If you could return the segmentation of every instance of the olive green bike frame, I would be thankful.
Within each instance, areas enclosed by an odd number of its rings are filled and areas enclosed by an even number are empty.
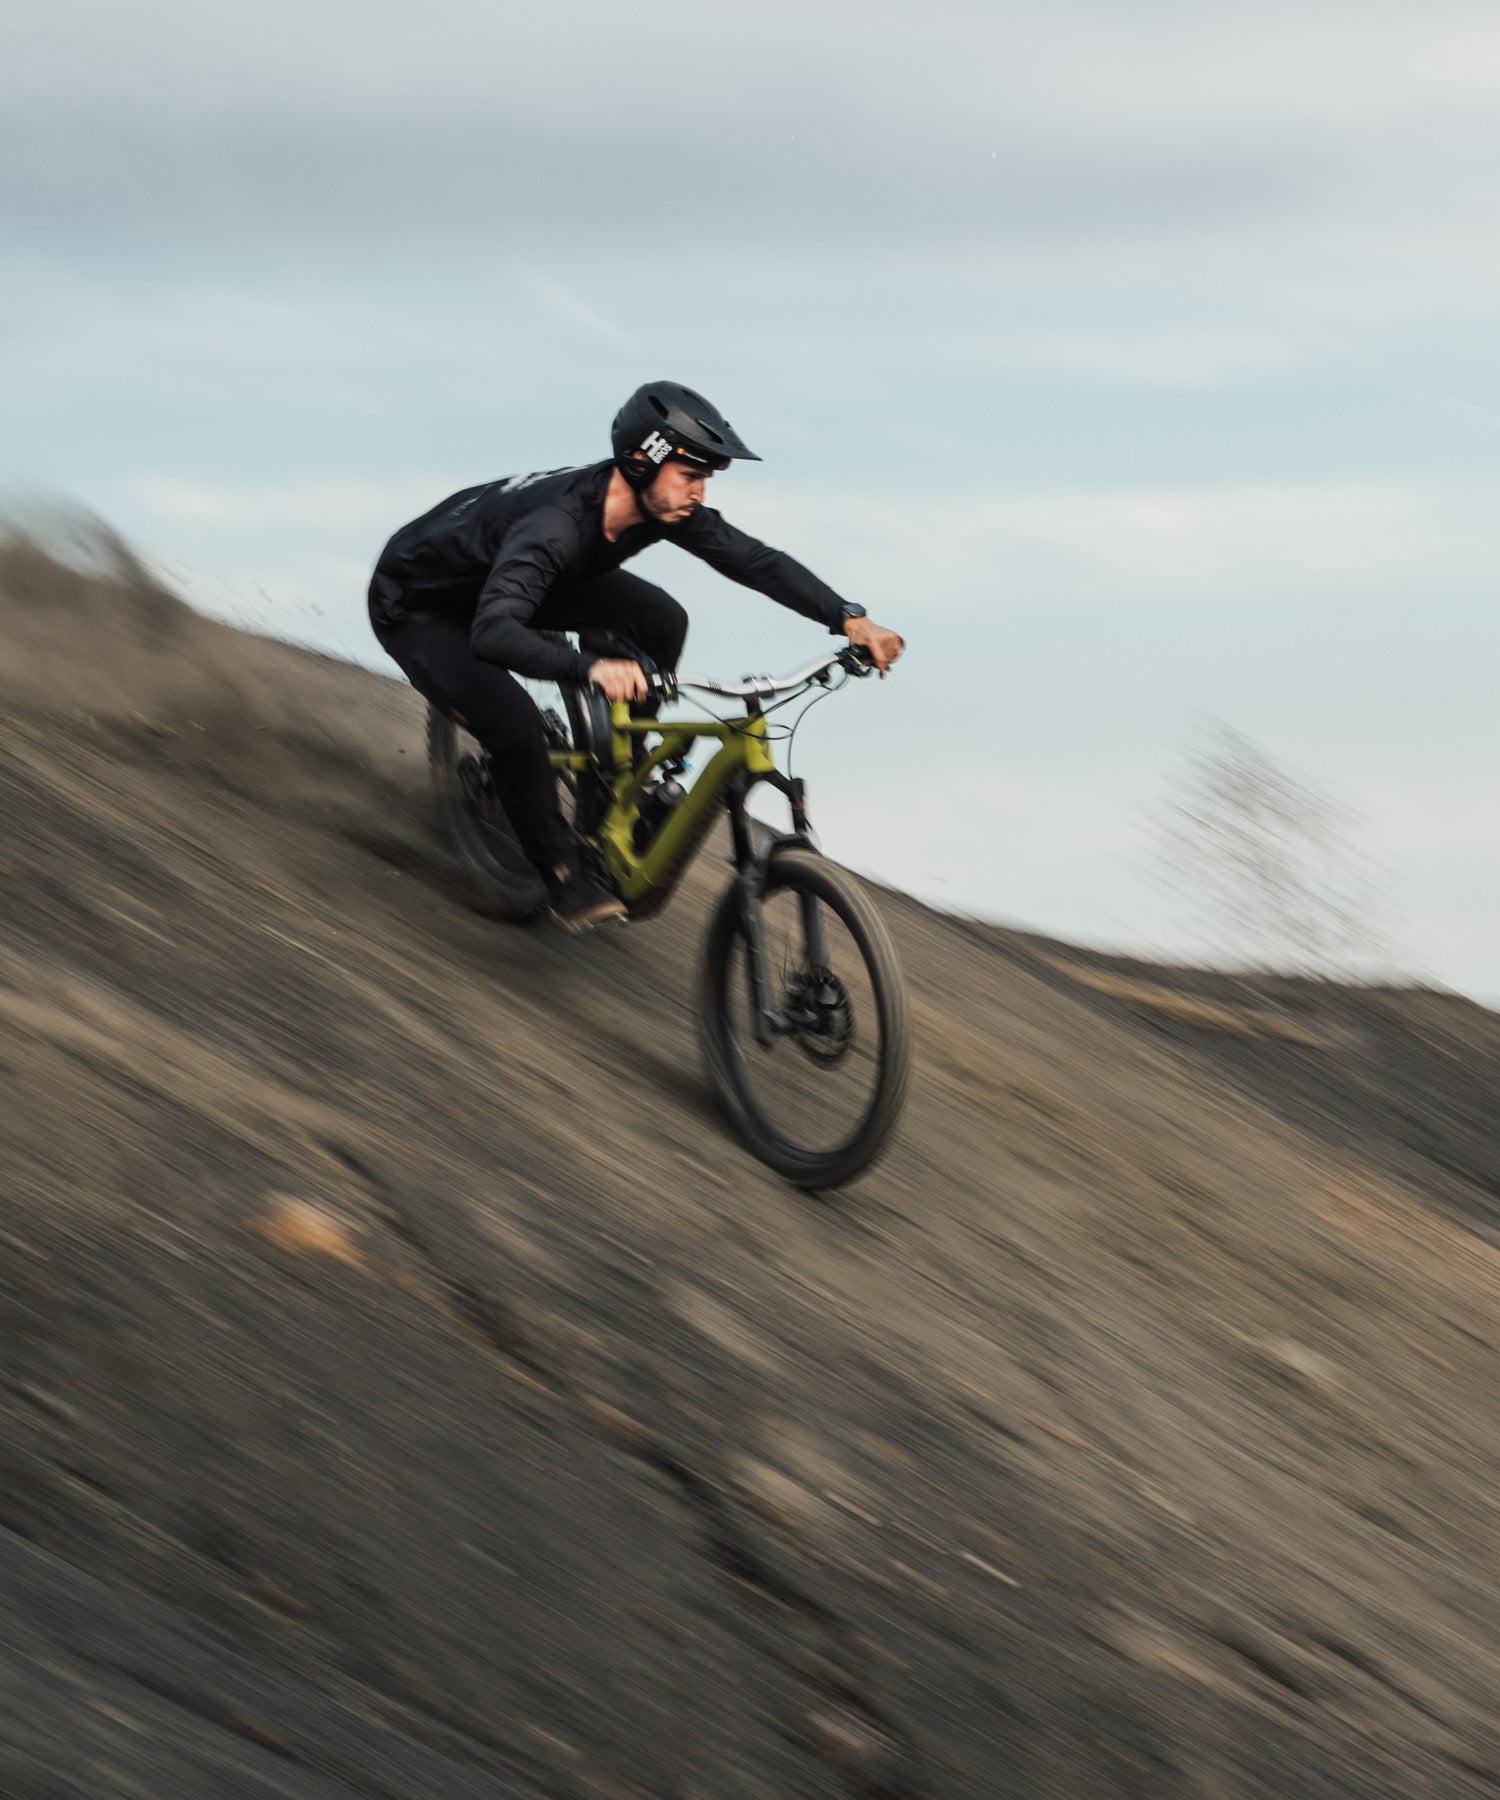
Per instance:
[[[722,808],[728,813],[740,895],[754,1031],[761,1044],[800,1023],[774,1004],[774,983],[768,966],[760,906],[772,857],[783,846],[812,849],[803,781],[785,776],[775,768],[765,718],[753,704],[744,718],[729,721],[632,719],[627,702],[611,704],[608,761],[583,751],[551,752],[552,767],[583,780],[592,775],[605,781],[609,795],[607,807],[590,836],[631,915],[644,918],[665,904]],[[634,835],[642,796],[660,768],[704,738],[717,740],[720,747],[642,851],[635,848]],[[792,832],[767,835],[753,844],[744,799],[759,782],[772,785],[786,796],[791,806]],[[804,963],[812,968],[826,963],[824,927],[815,897],[800,894]],[[633,762],[634,739],[658,733],[662,741],[637,767]]]
[[[594,775],[607,783],[610,803],[590,835],[633,918],[644,918],[664,907],[721,810],[727,812],[744,926],[745,962],[756,1039],[764,1044],[801,1023],[776,1003],[773,975],[767,961],[760,906],[773,856],[786,845],[812,851],[805,784],[776,770],[764,716],[754,705],[744,718],[633,718],[623,699],[609,704],[609,761],[584,751],[551,751],[552,768],[584,780]],[[636,826],[643,794],[660,767],[689,751],[700,738],[717,738],[719,746],[643,850],[636,850]],[[760,780],[786,795],[792,809],[792,832],[768,833],[757,843],[752,841],[744,798]],[[828,962],[823,923],[815,896],[802,893],[800,901],[804,965],[816,968]],[[632,760],[635,739],[658,733],[662,741],[637,767]]]
[[[777,786],[791,799],[797,837],[806,834],[800,782],[790,782],[775,769],[764,716],[756,712],[728,721],[694,719],[662,720],[632,718],[626,702],[610,704],[610,739],[603,757],[581,751],[551,752],[552,767],[584,780],[590,773],[603,780],[609,791],[608,804],[590,836],[622,898],[631,905],[670,893],[722,809],[730,811],[732,827],[742,824],[742,802],[750,787],[763,780]],[[664,764],[684,755],[701,739],[718,739],[719,747],[644,849],[637,851],[634,840],[641,798]],[[638,766],[633,763],[633,741],[652,733],[662,740]],[[739,833],[736,829],[736,861],[741,863]]]
[[[756,1039],[765,1044],[784,1031],[798,1030],[803,1021],[777,1004],[760,911],[774,855],[784,848],[816,850],[807,819],[807,784],[777,770],[760,703],[752,699],[743,718],[632,718],[626,700],[611,700],[609,708],[609,739],[604,751],[549,751],[552,768],[579,781],[600,780],[610,799],[589,835],[632,918],[645,918],[665,905],[722,809],[728,815],[745,944],[745,961]],[[687,754],[700,737],[717,739],[718,748],[643,848],[635,848],[642,796],[665,764]],[[787,797],[792,809],[792,832],[772,832],[753,842],[744,797],[762,781]],[[820,968],[828,962],[823,921],[815,895],[800,893],[803,968]],[[637,739],[658,735],[662,742],[638,763],[633,759]]]

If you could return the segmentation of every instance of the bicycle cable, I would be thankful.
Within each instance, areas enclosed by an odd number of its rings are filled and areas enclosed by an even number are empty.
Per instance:
[[[847,684],[851,677],[847,670],[842,670],[840,681],[821,684],[822,691],[813,695],[792,722],[786,733],[786,772],[788,780],[794,779],[793,760],[796,733],[814,707]]]
[[[768,721],[771,714],[804,699],[808,702],[790,723],[766,724],[766,741],[787,745],[787,778],[792,779],[791,761],[796,733],[812,708],[835,692],[840,691],[852,678],[847,669],[829,670],[830,680],[824,681],[810,680],[807,686],[784,696],[763,708],[759,714],[749,716]],[[748,717],[741,715],[730,716],[718,713],[707,700],[698,700],[697,704],[717,722],[728,727],[738,735],[742,735],[748,730]],[[815,686],[822,690],[807,698],[810,689]],[[831,679],[836,671],[839,679]]]

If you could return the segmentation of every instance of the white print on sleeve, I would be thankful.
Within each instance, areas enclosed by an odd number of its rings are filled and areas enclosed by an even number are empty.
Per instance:
[[[500,492],[508,494],[520,491],[551,476],[572,472],[586,465],[571,465],[560,468],[540,471],[511,477],[500,484]]]

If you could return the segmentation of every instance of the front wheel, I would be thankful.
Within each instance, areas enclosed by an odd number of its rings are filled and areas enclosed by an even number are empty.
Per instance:
[[[710,920],[703,953],[699,1024],[709,1075],[731,1123],[755,1155],[789,1180],[807,1188],[832,1188],[851,1180],[883,1151],[900,1114],[909,1073],[910,1047],[903,982],[893,946],[879,915],[850,875],[810,851],[788,850],[772,858],[763,898],[756,905],[764,949],[756,960],[739,882],[727,889]]]

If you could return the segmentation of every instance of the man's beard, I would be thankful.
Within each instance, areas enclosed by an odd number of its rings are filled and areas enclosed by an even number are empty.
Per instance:
[[[647,520],[658,521],[668,517],[683,507],[691,508],[692,503],[686,500],[673,504],[663,500],[655,493],[657,482],[655,478],[650,484],[636,492],[639,509]]]

